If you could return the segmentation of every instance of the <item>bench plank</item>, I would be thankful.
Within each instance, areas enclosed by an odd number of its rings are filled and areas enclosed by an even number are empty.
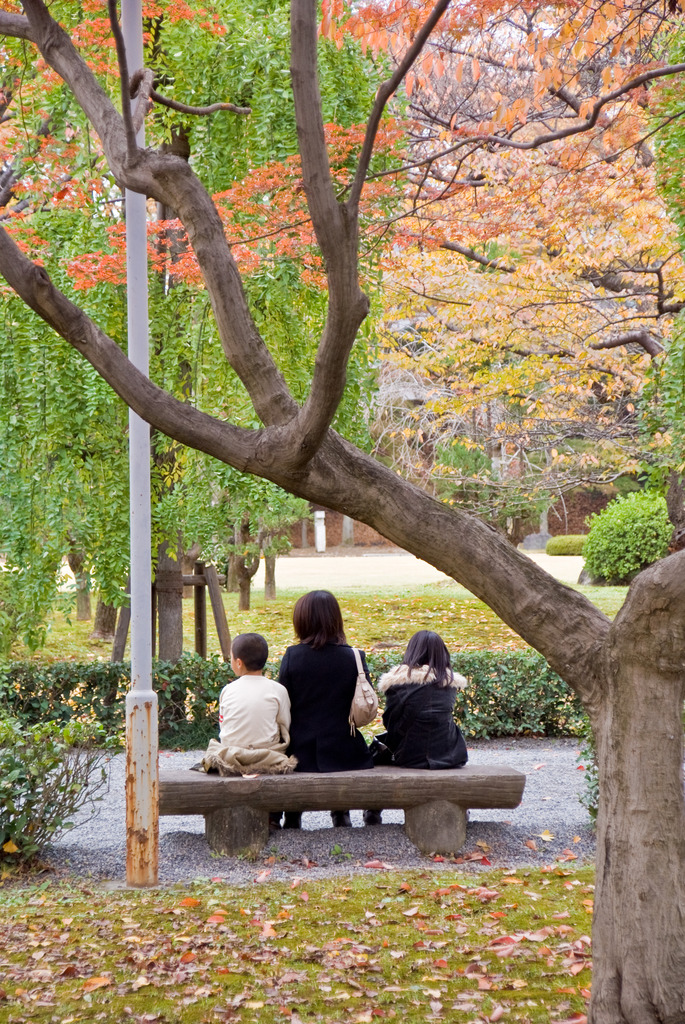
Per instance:
[[[296,773],[288,775],[263,775],[252,778],[209,775],[182,770],[160,771],[159,778],[159,814],[205,814],[217,808],[245,804],[266,809],[281,808],[294,811],[321,810],[342,807],[355,809],[404,808],[419,805],[427,800],[441,799],[456,803],[465,808],[514,808],[520,803],[525,783],[525,774],[508,767],[467,765],[462,768],[439,771],[385,767],[359,771],[332,773]]]
[[[465,841],[468,808],[514,808],[520,803],[525,785],[525,774],[505,766],[479,766],[467,764],[464,768],[439,771],[383,767],[360,771],[333,773],[296,773],[288,775],[261,775],[253,777],[223,777],[181,770],[159,772],[159,811],[161,815],[204,814],[206,835],[211,848],[230,855],[243,854],[256,857],[268,839],[268,814],[269,810],[308,811],[342,808],[357,809],[402,808],[405,813],[405,828],[409,838],[424,852],[457,853]]]

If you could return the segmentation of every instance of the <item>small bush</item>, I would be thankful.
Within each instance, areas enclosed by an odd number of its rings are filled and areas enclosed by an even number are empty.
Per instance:
[[[47,844],[72,826],[71,818],[84,804],[95,799],[97,793],[107,781],[103,763],[108,754],[103,730],[78,724],[61,727],[53,722],[30,726],[12,718],[0,719],[0,863],[16,864],[30,860]]]
[[[603,580],[611,584],[627,584],[638,572],[666,555],[672,530],[664,498],[653,493],[637,492],[614,500],[600,513],[587,517],[590,528],[584,552],[586,569],[592,578]]]
[[[546,554],[556,556],[569,555],[582,555],[587,537],[587,535],[561,535],[550,538],[546,545]]]

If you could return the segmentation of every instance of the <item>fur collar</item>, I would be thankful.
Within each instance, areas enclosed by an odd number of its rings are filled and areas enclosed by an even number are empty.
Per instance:
[[[434,682],[435,676],[431,670],[427,673],[424,667],[410,668],[406,665],[400,664],[381,676],[379,683],[379,689],[385,693],[390,687],[404,685],[430,684]],[[452,681],[449,685],[457,689],[464,689],[467,684],[467,679],[461,674],[454,672]]]

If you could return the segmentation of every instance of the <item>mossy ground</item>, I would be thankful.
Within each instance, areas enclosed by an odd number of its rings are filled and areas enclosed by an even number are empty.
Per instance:
[[[109,891],[93,886],[52,882],[31,886],[6,878],[0,888],[0,911],[5,923],[0,936],[0,1024],[69,1024],[79,1021],[209,1024],[213,1022],[372,1022],[376,1020],[475,1022],[504,1020],[530,1024],[583,1020],[590,986],[590,928],[593,898],[592,869],[566,870],[563,864],[509,872],[458,873],[452,870],[405,872],[369,869],[368,875],[309,881],[304,876],[287,883],[270,883],[267,871],[258,873],[251,888],[232,888],[215,881],[164,890]]]

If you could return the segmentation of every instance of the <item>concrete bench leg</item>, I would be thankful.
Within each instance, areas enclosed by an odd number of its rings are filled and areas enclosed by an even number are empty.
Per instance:
[[[455,854],[464,846],[466,835],[467,811],[463,807],[445,800],[434,800],[415,807],[405,808],[405,831],[413,843],[424,853]]]
[[[252,858],[257,856],[267,842],[269,833],[268,824],[268,811],[257,809],[245,805],[219,809],[205,815],[205,833],[208,843],[213,850],[232,856],[243,855]]]

